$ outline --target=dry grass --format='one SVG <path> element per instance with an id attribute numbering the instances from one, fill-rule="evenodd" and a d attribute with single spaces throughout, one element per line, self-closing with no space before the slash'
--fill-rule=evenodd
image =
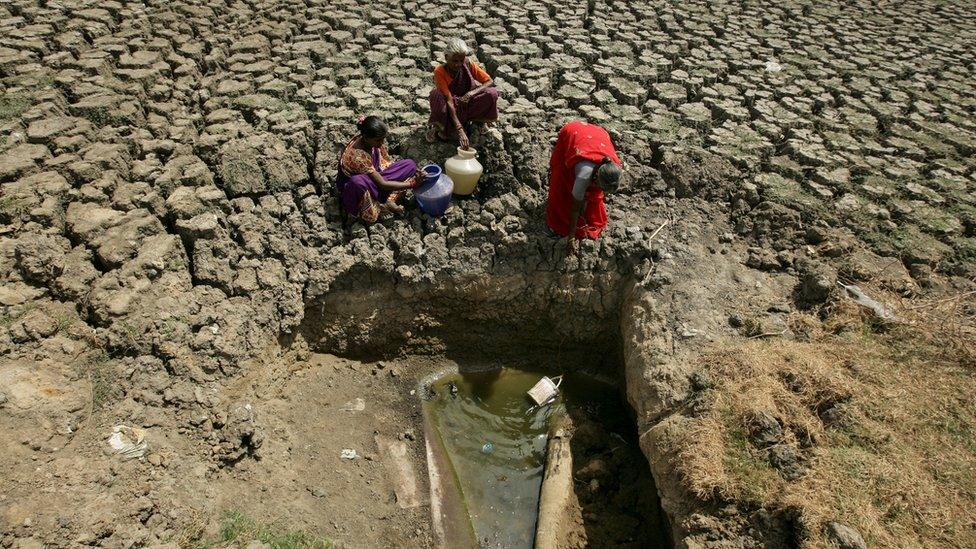
<path id="1" fill-rule="evenodd" d="M 798 517 L 799 533 L 805 547 L 827 546 L 821 533 L 824 521 L 841 521 L 859 530 L 871 547 L 976 547 L 976 370 L 973 355 L 976 351 L 970 295 L 955 298 L 899 304 L 897 310 L 908 324 L 881 327 L 855 307 L 841 302 L 824 324 L 797 319 L 808 341 L 750 340 L 738 348 L 717 350 L 703 357 L 716 386 L 702 396 L 710 404 L 674 446 L 676 467 L 690 491 L 705 500 L 736 501 L 747 507 L 792 510 Z M 774 415 L 784 428 L 784 441 L 799 449 L 807 473 L 796 481 L 788 481 L 769 463 L 766 450 L 756 447 L 750 436 L 751 419 L 760 411 Z"/>

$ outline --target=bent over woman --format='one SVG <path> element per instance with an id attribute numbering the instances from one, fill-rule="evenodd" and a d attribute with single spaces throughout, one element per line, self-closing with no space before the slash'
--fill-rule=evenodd
<path id="1" fill-rule="evenodd" d="M 596 239 L 608 222 L 604 202 L 604 193 L 617 191 L 621 176 L 620 160 L 608 133 L 601 127 L 580 121 L 574 121 L 567 124 L 560 130 L 550 161 L 549 191 L 546 212 L 546 222 L 554 233 L 566 237 L 568 250 L 572 252 L 575 248 L 575 240 L 585 238 Z"/>
<path id="2" fill-rule="evenodd" d="M 385 144 L 388 128 L 383 120 L 375 116 L 361 117 L 357 124 L 359 134 L 350 141 L 340 154 L 336 185 L 345 211 L 367 223 L 373 223 L 385 213 L 402 213 L 403 207 L 396 203 L 406 190 L 415 187 L 418 180 L 418 171 L 415 161 L 408 159 L 393 161 L 389 155 Z"/>

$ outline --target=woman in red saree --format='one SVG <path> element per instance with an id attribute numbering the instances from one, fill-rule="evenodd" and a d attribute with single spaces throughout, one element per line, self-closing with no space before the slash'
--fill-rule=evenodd
<path id="1" fill-rule="evenodd" d="M 615 192 L 619 186 L 621 175 L 620 160 L 608 133 L 601 127 L 580 121 L 574 121 L 565 125 L 560 131 L 550 159 L 549 190 L 546 212 L 547 225 L 555 233 L 566 238 L 569 252 L 574 252 L 576 239 L 588 238 L 593 239 L 598 237 L 608 222 L 604 202 L 604 192 Z"/>

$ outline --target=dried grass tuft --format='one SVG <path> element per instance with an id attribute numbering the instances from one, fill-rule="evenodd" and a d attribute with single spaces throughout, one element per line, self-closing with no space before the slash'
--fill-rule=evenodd
<path id="1" fill-rule="evenodd" d="M 976 378 L 972 369 L 974 348 L 971 295 L 958 298 L 897 304 L 896 309 L 904 324 L 881 324 L 854 304 L 839 302 L 823 323 L 806 318 L 792 321 L 793 332 L 802 334 L 805 341 L 749 340 L 737 348 L 716 350 L 703 357 L 715 386 L 699 397 L 706 400 L 705 412 L 692 419 L 689 427 L 674 442 L 674 465 L 689 492 L 706 501 L 739 503 L 746 508 L 796 509 L 804 547 L 826 546 L 820 534 L 825 521 L 840 521 L 858 529 L 871 546 L 976 546 Z M 806 475 L 789 482 L 769 462 L 766 451 L 752 441 L 749 427 L 760 412 L 775 416 L 783 427 L 783 442 L 798 448 Z"/>

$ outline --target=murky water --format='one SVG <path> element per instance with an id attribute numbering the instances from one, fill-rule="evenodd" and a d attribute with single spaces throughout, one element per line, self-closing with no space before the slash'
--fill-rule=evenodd
<path id="1" fill-rule="evenodd" d="M 539 494 L 542 480 L 549 418 L 556 406 L 534 407 L 525 393 L 540 379 L 540 374 L 505 368 L 486 373 L 446 375 L 430 385 L 434 395 L 425 403 L 437 425 L 448 453 L 457 473 L 476 535 L 484 547 L 531 548 L 533 543 Z"/>
<path id="2" fill-rule="evenodd" d="M 514 548 L 531 548 L 533 544 L 550 417 L 568 406 L 598 415 L 610 411 L 612 417 L 625 419 L 615 387 L 581 374 L 568 373 L 561 387 L 560 398 L 551 405 L 538 408 L 525 393 L 546 373 L 512 368 L 501 368 L 485 372 L 445 375 L 429 385 L 432 393 L 424 405 L 437 427 L 458 477 L 475 533 L 483 547 Z"/>

